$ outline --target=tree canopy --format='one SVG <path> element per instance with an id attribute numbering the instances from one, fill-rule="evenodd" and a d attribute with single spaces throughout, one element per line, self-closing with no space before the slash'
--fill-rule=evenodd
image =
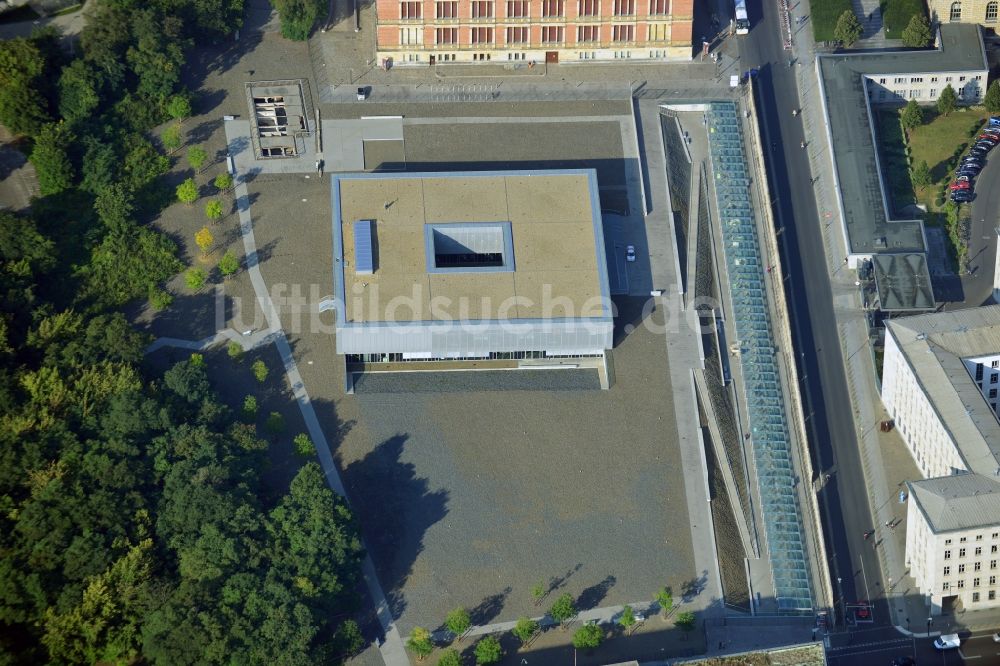
<path id="1" fill-rule="evenodd" d="M 861 37 L 863 33 L 863 28 L 853 10 L 845 10 L 838 19 L 834 32 L 835 39 L 847 47 L 853 46 Z"/>
<path id="2" fill-rule="evenodd" d="M 921 48 L 928 46 L 933 38 L 930 26 L 928 20 L 921 12 L 912 16 L 909 23 L 903 30 L 901 35 L 904 45 L 908 47 Z"/>

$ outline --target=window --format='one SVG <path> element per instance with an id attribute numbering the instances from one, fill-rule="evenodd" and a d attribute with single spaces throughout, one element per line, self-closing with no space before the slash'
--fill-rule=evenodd
<path id="1" fill-rule="evenodd" d="M 457 18 L 458 12 L 457 13 L 458 5 L 457 0 L 440 0 L 435 3 L 435 16 L 439 19 L 450 19 Z"/>
<path id="2" fill-rule="evenodd" d="M 526 44 L 529 40 L 529 30 L 527 26 L 523 26 L 521 27 L 510 27 L 506 28 L 506 44 Z"/>
<path id="3" fill-rule="evenodd" d="M 960 76 L 959 78 L 959 82 L 963 82 L 966 80 L 966 76 Z"/>
<path id="4" fill-rule="evenodd" d="M 666 15 L 670 13 L 670 0 L 650 0 L 649 7 L 649 15 Z"/>
<path id="5" fill-rule="evenodd" d="M 946 560 L 951 559 L 951 552 L 950 550 L 946 550 L 944 553 L 944 559 Z"/>
<path id="6" fill-rule="evenodd" d="M 879 80 L 879 84 L 883 85 L 886 84 L 886 78 L 880 78 Z"/>
<path id="7" fill-rule="evenodd" d="M 961 574 L 965 573 L 966 566 L 965 564 L 961 564 L 959 565 L 958 566 L 958 573 Z"/>
<path id="8" fill-rule="evenodd" d="M 528 0 L 507 0 L 506 6 L 507 10 L 507 17 L 514 18 L 524 18 L 529 16 L 529 4 Z"/>
<path id="9" fill-rule="evenodd" d="M 991 570 L 995 570 L 997 567 L 997 560 L 991 560 L 990 564 L 990 568 Z"/>
<path id="10" fill-rule="evenodd" d="M 996 593 L 993 589 L 988 592 L 988 598 L 991 602 L 992 601 L 996 599 Z"/>
<path id="11" fill-rule="evenodd" d="M 991 548 L 991 554 L 994 554 L 998 552 L 998 546 L 996 545 L 992 545 Z"/>
<path id="12" fill-rule="evenodd" d="M 422 3 L 418 1 L 406 1 L 400 3 L 400 19 L 421 19 L 421 11 Z"/>
<path id="13" fill-rule="evenodd" d="M 472 18 L 491 18 L 494 16 L 493 9 L 493 2 L 490 0 L 473 0 L 472 5 Z"/>
<path id="14" fill-rule="evenodd" d="M 542 5 L 542 17 L 563 17 L 565 14 L 565 9 L 564 0 L 543 0 Z"/>
<path id="15" fill-rule="evenodd" d="M 978 572 L 981 568 L 981 564 L 980 562 L 976 562 L 975 564 L 974 562 L 974 571 Z"/>
<path id="16" fill-rule="evenodd" d="M 950 566 L 945 566 L 943 569 L 943 575 L 945 576 L 949 576 L 951 572 L 951 570 Z"/>
<path id="17" fill-rule="evenodd" d="M 960 589 L 964 589 L 965 585 L 964 582 L 965 584 L 964 580 L 960 580 L 958 581 L 957 582 L 957 588 Z"/>
<path id="18" fill-rule="evenodd" d="M 951 4 L 950 11 L 950 15 L 949 19 L 951 22 L 960 21 L 961 17 L 962 10 L 960 1 L 956 1 Z"/>
<path id="19" fill-rule="evenodd" d="M 993 360 L 991 363 L 991 368 L 996 369 L 1000 368 L 1000 360 Z"/>
<path id="20" fill-rule="evenodd" d="M 635 0 L 613 0 L 613 14 L 616 16 L 630 16 L 635 14 Z"/>
<path id="21" fill-rule="evenodd" d="M 948 591 L 950 588 L 950 583 L 946 581 L 947 582 L 943 582 L 942 586 L 942 590 L 944 591 Z"/>
<path id="22" fill-rule="evenodd" d="M 974 592 L 972 596 L 972 601 L 975 602 L 979 602 L 980 600 L 980 593 L 978 592 Z"/>
<path id="23" fill-rule="evenodd" d="M 921 95 L 921 91 L 917 89 L 913 89 L 915 90 L 910 90 L 909 95 L 910 98 L 914 98 L 915 99 L 920 97 Z"/>
<path id="24" fill-rule="evenodd" d="M 953 77 L 949 76 L 948 75 L 945 79 L 946 84 L 947 83 L 952 81 Z"/>
<path id="25" fill-rule="evenodd" d="M 998 375 L 996 374 L 991 374 L 990 380 L 990 384 L 997 384 L 998 382 Z"/>
<path id="26" fill-rule="evenodd" d="M 966 543 L 967 541 L 967 537 L 961 537 L 959 541 L 959 543 Z"/>
<path id="27" fill-rule="evenodd" d="M 599 38 L 599 26 L 593 25 L 587 25 L 583 26 L 578 26 L 577 42 L 596 42 Z"/>
<path id="28" fill-rule="evenodd" d="M 471 44 L 494 44 L 494 33 L 493 28 L 481 27 L 471 28 Z"/>
<path id="29" fill-rule="evenodd" d="M 988 580 L 989 585 L 992 586 L 996 584 L 996 576 L 990 576 Z"/>
<path id="30" fill-rule="evenodd" d="M 542 26 L 541 42 L 546 43 L 564 43 L 564 28 L 561 26 Z"/>
<path id="31" fill-rule="evenodd" d="M 599 16 L 599 0 L 579 0 L 579 9 L 578 14 L 581 16 Z"/>
<path id="32" fill-rule="evenodd" d="M 613 40 L 616 42 L 629 42 L 634 41 L 635 25 L 613 25 Z"/>
<path id="33" fill-rule="evenodd" d="M 895 84 L 899 84 L 906 83 L 906 78 L 904 77 L 896 77 L 895 76 L 894 81 Z"/>
<path id="34" fill-rule="evenodd" d="M 946 539 L 944 543 L 946 544 L 944 545 L 951 545 L 952 541 L 952 539 L 948 538 L 950 539 Z"/>
<path id="35" fill-rule="evenodd" d="M 932 76 L 930 79 L 931 84 L 932 83 L 936 83 L 938 81 L 938 77 L 937 76 Z"/>
<path id="36" fill-rule="evenodd" d="M 980 583 L 980 578 L 977 577 L 973 579 L 973 587 L 979 587 Z"/>
<path id="37" fill-rule="evenodd" d="M 974 552 L 975 556 L 980 556 L 982 553 L 982 548 L 980 547 L 976 547 Z"/>
<path id="38" fill-rule="evenodd" d="M 664 42 L 669 40 L 669 25 L 665 23 L 650 23 L 648 27 L 648 41 L 653 42 Z"/>
<path id="39" fill-rule="evenodd" d="M 404 27 L 400 29 L 400 45 L 418 45 L 422 43 L 422 36 L 423 30 L 419 27 Z"/>
<path id="40" fill-rule="evenodd" d="M 452 45 L 458 43 L 458 28 L 436 28 L 436 44 L 443 45 Z"/>
<path id="41" fill-rule="evenodd" d="M 921 77 L 911 77 L 909 82 L 912 83 L 921 83 L 923 82 L 923 78 Z"/>
<path id="42" fill-rule="evenodd" d="M 989 392 L 989 396 L 987 396 L 991 399 L 993 399 L 997 397 L 997 389 L 990 389 Z"/>
<path id="43" fill-rule="evenodd" d="M 996 538 L 997 540 L 999 536 L 1000 538 L 1000 532 L 995 532 L 993 533 L 991 538 L 995 540 Z"/>
<path id="44" fill-rule="evenodd" d="M 959 557 L 965 557 L 966 553 L 966 549 L 964 548 L 960 548 L 959 551 Z"/>

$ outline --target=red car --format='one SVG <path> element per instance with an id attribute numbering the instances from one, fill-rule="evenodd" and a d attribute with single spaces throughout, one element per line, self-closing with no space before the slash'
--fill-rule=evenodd
<path id="1" fill-rule="evenodd" d="M 990 142 L 994 144 L 1000 142 L 1000 136 L 992 134 L 982 134 L 977 137 L 977 141 L 986 141 Z"/>
<path id="2" fill-rule="evenodd" d="M 962 181 L 958 182 L 951 183 L 951 190 L 953 191 L 962 190 L 966 190 L 970 189 L 971 185 L 969 181 Z"/>

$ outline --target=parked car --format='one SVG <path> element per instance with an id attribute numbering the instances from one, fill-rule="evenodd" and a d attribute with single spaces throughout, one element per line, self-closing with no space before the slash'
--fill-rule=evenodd
<path id="1" fill-rule="evenodd" d="M 971 203 L 974 197 L 972 193 L 968 191 L 956 191 L 951 194 L 950 200 L 956 203 Z"/>
<path id="2" fill-rule="evenodd" d="M 633 262 L 636 260 L 636 256 L 635 249 L 633 245 L 628 245 L 626 248 L 626 260 L 629 262 Z"/>
<path id="3" fill-rule="evenodd" d="M 961 163 L 966 163 L 973 162 L 978 163 L 980 167 L 983 165 L 985 160 L 982 157 L 974 155 L 967 155 L 962 158 Z"/>
<path id="4" fill-rule="evenodd" d="M 985 157 L 989 149 L 982 147 L 977 146 L 970 149 L 969 154 L 973 156 Z"/>
<path id="5" fill-rule="evenodd" d="M 988 123 L 989 127 L 995 127 L 1000 128 L 1000 117 L 996 116 L 989 117 Z"/>
<path id="6" fill-rule="evenodd" d="M 971 182 L 971 177 L 968 175 L 963 174 L 961 175 L 957 175 L 955 179 L 956 182 Z"/>
<path id="7" fill-rule="evenodd" d="M 988 151 L 995 147 L 996 143 L 986 140 L 978 140 L 974 147 L 978 148 L 980 147 L 984 148 Z"/>
<path id="8" fill-rule="evenodd" d="M 959 175 L 969 175 L 973 176 L 977 175 L 981 170 L 981 166 L 976 165 L 972 164 L 967 164 L 960 167 L 956 173 Z"/>
<path id="9" fill-rule="evenodd" d="M 987 141 L 994 144 L 1000 142 L 1000 134 L 994 133 L 983 133 L 977 136 L 977 142 L 982 141 Z"/>
<path id="10" fill-rule="evenodd" d="M 967 181 L 959 181 L 952 183 L 950 187 L 952 191 L 969 190 L 971 186 L 970 182 L 966 180 Z"/>
<path id="11" fill-rule="evenodd" d="M 994 643 L 1000 643 L 1000 632 L 998 632 L 993 634 L 992 638 Z"/>
<path id="12" fill-rule="evenodd" d="M 980 136 L 985 136 L 992 137 L 1000 139 L 1000 128 L 990 128 L 981 130 Z"/>
<path id="13" fill-rule="evenodd" d="M 960 647 L 960 639 L 958 634 L 946 634 L 942 635 L 934 641 L 934 645 L 938 650 L 953 649 Z"/>

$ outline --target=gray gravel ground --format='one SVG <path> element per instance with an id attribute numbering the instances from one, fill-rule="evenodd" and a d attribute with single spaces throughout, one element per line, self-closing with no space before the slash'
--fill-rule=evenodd
<path id="1" fill-rule="evenodd" d="M 398 393 L 453 393 L 475 391 L 507 391 L 514 390 L 549 391 L 600 390 L 600 382 L 597 369 L 560 369 L 562 370 L 497 371 L 394 373 L 371 373 L 358 375 L 355 380 L 355 394 Z"/>
<path id="2" fill-rule="evenodd" d="M 627 115 L 631 113 L 631 104 L 625 99 L 618 101 L 599 101 L 587 102 L 579 101 L 557 102 L 469 102 L 447 103 L 395 104 L 366 103 L 350 104 L 330 104 L 321 106 L 324 118 L 356 118 L 375 115 L 401 115 L 405 117 L 461 117 L 482 116 L 505 117 L 535 117 L 548 116 L 559 117 L 589 115 Z"/>

